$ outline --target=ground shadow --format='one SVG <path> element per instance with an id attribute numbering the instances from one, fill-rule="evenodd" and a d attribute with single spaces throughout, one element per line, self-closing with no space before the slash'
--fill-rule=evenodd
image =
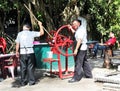
<path id="1" fill-rule="evenodd" d="M 45 70 L 37 69 L 35 70 L 35 74 L 36 84 L 38 84 L 42 78 L 43 80 L 45 76 L 45 74 L 46 71 Z M 20 76 L 20 72 L 18 72 L 18 75 L 17 75 L 12 83 L 12 87 L 14 88 L 18 88 L 21 87 L 20 80 L 21 79 Z"/>

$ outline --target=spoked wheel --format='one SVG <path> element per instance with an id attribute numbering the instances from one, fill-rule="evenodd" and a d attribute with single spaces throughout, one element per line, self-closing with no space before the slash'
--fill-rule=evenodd
<path id="1" fill-rule="evenodd" d="M 55 35 L 55 40 L 54 38 L 55 42 L 55 46 L 56 48 L 62 55 L 67 56 L 73 56 L 73 48 L 74 42 L 72 36 L 73 36 L 71 31 L 69 30 L 68 25 L 63 25 L 65 26 L 60 27 L 57 31 Z"/>

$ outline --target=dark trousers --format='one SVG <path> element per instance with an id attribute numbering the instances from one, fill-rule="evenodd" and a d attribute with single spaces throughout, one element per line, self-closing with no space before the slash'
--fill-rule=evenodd
<path id="1" fill-rule="evenodd" d="M 94 56 L 98 56 L 97 55 L 98 50 L 102 50 L 102 51 L 108 48 L 106 47 L 108 46 L 103 45 L 99 45 L 99 43 L 98 43 L 94 46 L 93 50 L 94 52 Z"/>
<path id="2" fill-rule="evenodd" d="M 35 54 L 33 53 L 31 54 L 21 54 L 20 57 L 20 63 L 21 77 L 21 83 L 23 84 L 27 84 L 29 81 L 29 84 L 35 83 L 34 71 L 35 69 Z"/>
<path id="3" fill-rule="evenodd" d="M 80 50 L 77 54 L 75 58 L 75 67 L 74 74 L 73 78 L 77 80 L 81 80 L 81 79 L 83 75 L 83 71 L 85 76 L 87 78 L 92 78 L 92 74 L 90 65 L 88 61 L 87 60 L 87 51 L 85 50 L 86 51 Z"/>

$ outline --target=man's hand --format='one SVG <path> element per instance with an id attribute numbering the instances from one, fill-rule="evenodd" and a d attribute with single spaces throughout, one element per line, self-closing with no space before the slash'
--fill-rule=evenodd
<path id="1" fill-rule="evenodd" d="M 68 25 L 68 29 L 69 29 L 73 32 L 71 33 L 75 33 L 75 31 L 69 23 Z"/>
<path id="2" fill-rule="evenodd" d="M 99 43 L 99 45 L 105 45 L 103 43 Z"/>
<path id="3" fill-rule="evenodd" d="M 102 45 L 106 46 L 108 44 L 103 43 L 99 43 L 99 45 L 104 46 Z"/>
<path id="4" fill-rule="evenodd" d="M 76 56 L 78 52 L 78 50 L 76 48 L 74 51 L 74 55 Z"/>
<path id="5" fill-rule="evenodd" d="M 68 23 L 68 27 L 71 31 L 72 27 L 70 24 L 69 25 Z"/>
<path id="6" fill-rule="evenodd" d="M 38 25 L 42 26 L 42 22 L 40 21 L 38 21 Z"/>
<path id="7" fill-rule="evenodd" d="M 42 23 L 41 21 L 38 21 L 38 23 L 40 30 L 40 35 L 41 37 L 44 33 L 44 29 L 43 31 L 44 26 L 43 28 Z"/>
<path id="8" fill-rule="evenodd" d="M 16 52 L 16 57 L 19 57 L 19 52 Z"/>

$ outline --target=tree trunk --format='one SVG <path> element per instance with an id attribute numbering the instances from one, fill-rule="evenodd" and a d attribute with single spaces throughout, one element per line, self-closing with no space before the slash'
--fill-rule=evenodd
<path id="1" fill-rule="evenodd" d="M 30 16 L 32 27 L 33 32 L 35 29 L 34 24 L 35 26 L 35 20 L 32 14 L 30 12 Z M 32 10 L 31 3 L 28 4 L 30 5 L 28 5 L 31 12 Z"/>
<path id="2" fill-rule="evenodd" d="M 0 32 L 4 32 L 4 27 L 6 16 L 6 12 L 2 11 L 0 11 L 1 15 L 0 16 Z M 7 28 L 7 25 L 6 26 Z"/>
<path id="3" fill-rule="evenodd" d="M 52 19 L 48 13 L 48 12 L 45 7 L 45 5 L 43 1 L 44 0 L 36 0 L 36 2 L 34 1 L 35 2 L 31 4 L 34 4 L 35 10 L 36 11 L 38 11 L 42 13 L 43 14 L 43 18 L 46 24 L 46 29 L 49 31 L 54 29 L 52 28 L 55 28 L 54 24 Z"/>
<path id="4" fill-rule="evenodd" d="M 18 31 L 17 32 L 21 31 L 20 30 L 20 11 L 18 7 L 17 11 L 18 17 L 17 16 L 18 27 Z"/>
<path id="5" fill-rule="evenodd" d="M 4 26 L 0 17 L 0 32 L 3 32 L 4 30 Z"/>

